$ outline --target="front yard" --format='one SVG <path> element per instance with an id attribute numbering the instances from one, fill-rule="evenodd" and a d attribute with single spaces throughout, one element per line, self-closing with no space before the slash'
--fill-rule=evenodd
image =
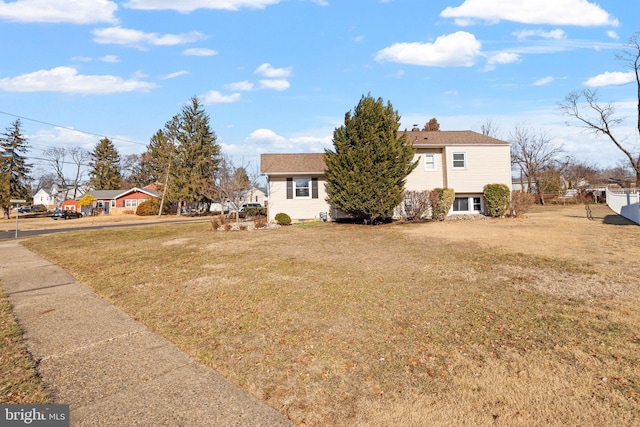
<path id="1" fill-rule="evenodd" d="M 67 269 L 78 279 L 152 329 L 291 418 L 298 425 L 637 425 L 640 421 L 640 266 L 640 226 L 612 224 L 606 206 L 594 211 L 595 222 L 586 219 L 583 206 L 536 208 L 527 218 L 378 226 L 317 223 L 257 231 L 212 232 L 208 223 L 172 225 L 72 233 L 28 239 L 24 245 Z"/>

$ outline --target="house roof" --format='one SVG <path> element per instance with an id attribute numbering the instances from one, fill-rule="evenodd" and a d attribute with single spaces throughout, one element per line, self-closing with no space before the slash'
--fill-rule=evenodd
<path id="1" fill-rule="evenodd" d="M 131 193 L 136 192 L 140 192 L 149 195 L 153 197 L 158 197 L 160 192 L 146 188 L 143 189 L 136 187 L 126 190 L 121 189 L 117 190 L 94 190 L 87 193 L 99 200 L 107 200 L 116 199 L 124 196 Z"/>
<path id="2" fill-rule="evenodd" d="M 281 173 L 293 174 L 302 173 L 313 173 L 322 174 L 326 170 L 326 166 L 324 162 L 324 153 L 300 153 L 298 154 L 261 154 L 261 173 L 269 175 Z"/>
<path id="3" fill-rule="evenodd" d="M 268 175 L 287 174 L 291 175 L 302 174 L 322 174 L 326 170 L 326 166 L 324 162 L 324 153 L 298 153 L 294 154 L 261 154 L 261 173 Z M 508 142 L 494 138 L 469 130 L 463 131 L 406 131 L 409 141 L 413 141 L 414 147 L 419 148 L 441 147 L 457 145 L 509 145 Z"/>
<path id="4" fill-rule="evenodd" d="M 427 147 L 457 145 L 509 145 L 509 143 L 504 141 L 469 130 L 463 131 L 406 131 L 409 141 L 413 141 L 414 147 L 418 148 Z"/>
<path id="5" fill-rule="evenodd" d="M 125 190 L 92 190 L 87 193 L 99 200 L 111 199 L 115 199 L 118 195 L 122 194 Z"/>

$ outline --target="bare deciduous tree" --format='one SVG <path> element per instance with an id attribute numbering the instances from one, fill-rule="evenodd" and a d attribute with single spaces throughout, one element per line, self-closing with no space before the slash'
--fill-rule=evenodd
<path id="1" fill-rule="evenodd" d="M 495 123 L 491 120 L 486 120 L 486 121 L 482 123 L 480 128 L 481 130 L 481 134 L 487 136 L 494 137 L 492 138 L 497 138 L 499 134 L 499 129 Z"/>
<path id="2" fill-rule="evenodd" d="M 541 204 L 545 204 L 542 194 L 542 181 L 543 173 L 556 163 L 559 156 L 562 152 L 562 148 L 554 145 L 551 139 L 545 131 L 535 133 L 532 129 L 520 126 L 516 126 L 511 136 L 511 153 L 512 165 L 518 168 L 522 178 L 526 179 L 527 183 L 527 192 L 531 193 L 535 185 L 538 190 L 538 199 Z"/>
<path id="3" fill-rule="evenodd" d="M 213 184 L 208 192 L 211 199 L 219 199 L 224 211 L 224 204 L 228 202 L 235 213 L 236 221 L 239 221 L 239 211 L 242 204 L 247 201 L 246 197 L 249 190 L 257 185 L 257 173 L 249 174 L 247 166 L 235 166 L 229 158 L 222 156 L 218 169 L 214 175 Z"/>
<path id="4" fill-rule="evenodd" d="M 81 179 L 87 166 L 89 158 L 89 152 L 79 147 L 49 147 L 43 151 L 43 156 L 52 169 L 60 186 L 66 200 L 73 189 L 72 198 L 76 198 Z M 73 176 L 70 178 L 64 175 L 71 169 Z"/>
<path id="5" fill-rule="evenodd" d="M 637 146 L 624 142 L 628 139 L 614 133 L 614 128 L 625 120 L 616 116 L 616 109 L 614 104 L 610 102 L 605 104 L 600 103 L 597 90 L 591 89 L 585 89 L 580 91 L 575 91 L 566 96 L 565 101 L 559 104 L 561 110 L 570 120 L 579 122 L 578 126 L 583 127 L 591 131 L 596 135 L 606 135 L 624 155 L 636 175 L 636 185 L 640 187 L 640 154 Z M 618 59 L 623 61 L 635 76 L 638 102 L 637 107 L 637 129 L 640 133 L 640 31 L 630 38 L 624 50 L 616 55 Z"/>

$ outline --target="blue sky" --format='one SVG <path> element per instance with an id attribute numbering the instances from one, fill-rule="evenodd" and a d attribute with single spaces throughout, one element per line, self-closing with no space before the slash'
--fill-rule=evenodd
<path id="1" fill-rule="evenodd" d="M 442 130 L 480 130 L 481 124 L 491 121 L 506 141 L 516 125 L 545 133 L 569 155 L 607 168 L 623 158 L 608 140 L 567 125 L 557 106 L 570 91 L 597 88 L 602 101 L 614 101 L 620 115 L 629 118 L 618 131 L 629 145 L 639 141 L 634 127 L 637 96 L 634 78 L 615 55 L 640 27 L 640 3 L 635 1 L 539 0 L 461 0 L 439 1 L 381 0 L 0 0 L 0 127 L 4 129 L 17 117 L 23 117 L 23 130 L 32 145 L 31 157 L 38 158 L 45 147 L 78 145 L 91 150 L 102 135 L 111 138 L 122 155 L 143 152 L 150 137 L 194 95 L 203 101 L 223 151 L 237 163 L 258 169 L 259 153 L 296 152 L 319 152 L 330 146 L 333 129 L 343 123 L 344 114 L 355 107 L 364 93 L 390 101 L 402 117 L 402 129 L 437 118 Z"/>

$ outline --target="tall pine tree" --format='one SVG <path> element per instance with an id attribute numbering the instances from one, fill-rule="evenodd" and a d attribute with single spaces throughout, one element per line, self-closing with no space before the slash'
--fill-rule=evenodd
<path id="1" fill-rule="evenodd" d="M 28 150 L 28 144 L 27 139 L 21 134 L 21 121 L 18 119 L 12 123 L 0 137 L 0 202 L 5 218 L 9 217 L 11 205 L 10 199 L 22 199 L 31 200 L 29 183 L 30 179 L 29 175 L 32 167 L 26 160 L 26 154 Z"/>
<path id="2" fill-rule="evenodd" d="M 171 165 L 171 180 L 170 191 L 173 200 L 183 203 L 203 203 L 209 205 L 212 200 L 208 197 L 214 174 L 218 167 L 220 160 L 220 148 L 217 142 L 217 137 L 210 127 L 210 119 L 197 97 L 193 97 L 188 104 L 183 107 L 179 117 L 176 135 L 176 149 L 175 158 Z"/>
<path id="3" fill-rule="evenodd" d="M 118 152 L 112 141 L 105 137 L 101 139 L 90 154 L 91 160 L 89 164 L 91 168 L 90 173 L 90 184 L 97 190 L 111 190 L 122 189 L 123 181 L 120 171 L 120 164 L 121 160 Z"/>
<path id="4" fill-rule="evenodd" d="M 376 100 L 370 96 L 363 96 L 353 112 L 346 112 L 343 126 L 335 129 L 333 137 L 334 150 L 325 150 L 327 200 L 334 207 L 366 223 L 378 223 L 391 217 L 396 206 L 402 203 L 406 178 L 417 165 L 413 160 L 415 150 L 404 134 L 398 139 L 398 131 L 400 124 L 400 117 L 389 101 L 386 106 L 380 97 Z"/>

